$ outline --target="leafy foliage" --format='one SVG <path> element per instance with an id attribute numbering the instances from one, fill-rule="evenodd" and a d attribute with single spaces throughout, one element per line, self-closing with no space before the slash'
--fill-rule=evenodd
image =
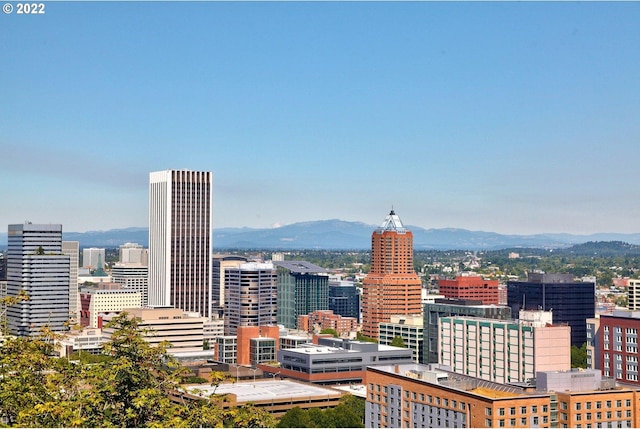
<path id="1" fill-rule="evenodd" d="M 405 342 L 401 336 L 395 336 L 389 345 L 397 347 L 406 348 Z"/>
<path id="2" fill-rule="evenodd" d="M 288 411 L 281 419 L 276 427 L 283 428 L 360 428 L 364 427 L 363 423 L 365 410 L 365 400 L 351 395 L 347 395 L 341 398 L 340 404 L 336 407 L 322 410 L 315 408 L 303 410 L 298 406 Z"/>
<path id="3" fill-rule="evenodd" d="M 109 358 L 90 363 L 55 356 L 54 343 L 55 333 L 45 330 L 39 338 L 7 338 L 0 350 L 0 420 L 9 426 L 30 427 L 221 427 L 225 425 L 239 427 L 273 427 L 276 423 L 270 414 L 251 405 L 228 409 L 221 407 L 222 396 L 215 396 L 197 401 L 171 401 L 171 395 L 177 391 L 187 371 L 165 351 L 168 344 L 152 346 L 144 340 L 136 320 L 122 314 L 109 322 L 115 331 L 104 350 Z M 216 376 L 213 385 L 222 379 Z"/>
<path id="4" fill-rule="evenodd" d="M 320 334 L 330 334 L 334 336 L 332 337 L 338 338 L 339 336 L 339 335 L 335 329 L 331 328 L 326 328 L 322 330 L 321 329 Z"/>
<path id="5" fill-rule="evenodd" d="M 571 368 L 587 368 L 587 358 L 586 343 L 583 343 L 581 347 L 573 346 L 571 348 Z"/>

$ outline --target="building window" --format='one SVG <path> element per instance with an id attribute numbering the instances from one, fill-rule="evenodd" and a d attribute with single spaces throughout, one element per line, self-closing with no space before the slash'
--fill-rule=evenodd
<path id="1" fill-rule="evenodd" d="M 521 414 L 526 414 L 527 412 L 527 408 L 526 406 L 522 406 L 521 409 Z"/>
<path id="2" fill-rule="evenodd" d="M 534 425 L 538 425 L 538 420 L 539 420 L 537 416 L 534 416 L 533 419 L 533 423 Z"/>
<path id="3" fill-rule="evenodd" d="M 505 414 L 505 409 L 503 408 L 499 408 L 499 414 L 500 416 L 504 416 Z"/>
<path id="4" fill-rule="evenodd" d="M 510 415 L 515 415 L 516 413 L 516 407 L 510 407 Z"/>
<path id="5" fill-rule="evenodd" d="M 581 405 L 583 404 L 579 403 L 575 403 L 575 410 L 581 410 Z"/>
<path id="6" fill-rule="evenodd" d="M 531 407 L 531 413 L 537 413 L 537 408 L 539 408 L 535 405 L 534 405 L 532 406 Z"/>

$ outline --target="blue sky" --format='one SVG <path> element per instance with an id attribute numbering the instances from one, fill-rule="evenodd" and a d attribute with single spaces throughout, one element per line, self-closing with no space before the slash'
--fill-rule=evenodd
<path id="1" fill-rule="evenodd" d="M 65 231 L 84 231 L 148 225 L 148 172 L 173 168 L 214 171 L 214 227 L 263 227 L 331 218 L 380 224 L 392 205 L 406 224 L 430 228 L 452 227 L 519 234 L 550 232 L 640 232 L 640 2 L 261 2 L 46 2 L 46 15 L 0 14 L 0 226 L 25 221 L 62 223 Z"/>

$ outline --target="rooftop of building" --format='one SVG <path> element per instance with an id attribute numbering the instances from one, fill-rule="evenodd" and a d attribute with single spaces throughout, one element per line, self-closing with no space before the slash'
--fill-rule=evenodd
<path id="1" fill-rule="evenodd" d="M 325 342 L 325 344 L 302 344 L 295 348 L 286 351 L 308 354 L 314 354 L 318 355 L 338 353 L 351 353 L 374 352 L 405 351 L 410 349 L 374 343 L 360 341 L 348 340 L 337 338 L 319 338 L 318 342 Z"/>
<path id="2" fill-rule="evenodd" d="M 311 384 L 301 383 L 290 380 L 255 380 L 257 381 L 238 382 L 221 384 L 216 387 L 207 385 L 187 385 L 182 387 L 190 393 L 197 393 L 202 392 L 202 396 L 206 397 L 214 393 L 222 395 L 227 394 L 235 394 L 238 403 L 263 401 L 268 400 L 282 400 L 290 398 L 295 398 L 318 397 L 340 394 L 341 392 L 334 389 Z"/>
<path id="3" fill-rule="evenodd" d="M 314 273 L 327 273 L 327 270 L 321 267 L 309 262 L 303 261 L 273 261 L 274 265 L 284 268 L 292 272 L 301 274 Z"/>
<path id="4" fill-rule="evenodd" d="M 627 310 L 623 309 L 614 309 L 612 313 L 610 314 L 602 314 L 601 317 L 614 318 L 638 319 L 640 319 L 640 311 Z"/>
<path id="5" fill-rule="evenodd" d="M 374 232 L 379 234 L 388 231 L 396 232 L 402 234 L 406 233 L 407 231 L 399 217 L 393 209 L 385 219 L 383 223 Z"/>
<path id="6" fill-rule="evenodd" d="M 525 392 L 523 388 L 511 385 L 505 385 L 461 374 L 451 372 L 447 366 L 435 364 L 399 364 L 395 365 L 380 365 L 367 367 L 367 370 L 379 371 L 391 374 L 396 374 L 408 378 L 453 389 L 471 393 L 481 396 L 491 398 L 502 398 L 526 395 L 534 396 L 535 394 Z"/>

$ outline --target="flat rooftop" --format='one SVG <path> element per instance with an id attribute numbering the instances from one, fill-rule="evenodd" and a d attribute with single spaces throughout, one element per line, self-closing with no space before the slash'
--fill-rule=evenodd
<path id="1" fill-rule="evenodd" d="M 291 272 L 303 274 L 310 273 L 327 273 L 327 270 L 317 265 L 304 261 L 273 261 L 273 264 L 284 268 L 291 271 Z"/>
<path id="2" fill-rule="evenodd" d="M 261 380 L 242 382 L 221 384 L 216 388 L 212 386 L 199 384 L 183 386 L 184 390 L 190 393 L 201 391 L 204 397 L 208 396 L 215 392 L 217 394 L 235 394 L 239 403 L 269 400 L 280 400 L 290 398 L 304 398 L 312 396 L 324 396 L 340 394 L 337 390 L 315 385 L 305 384 L 287 380 Z"/>

